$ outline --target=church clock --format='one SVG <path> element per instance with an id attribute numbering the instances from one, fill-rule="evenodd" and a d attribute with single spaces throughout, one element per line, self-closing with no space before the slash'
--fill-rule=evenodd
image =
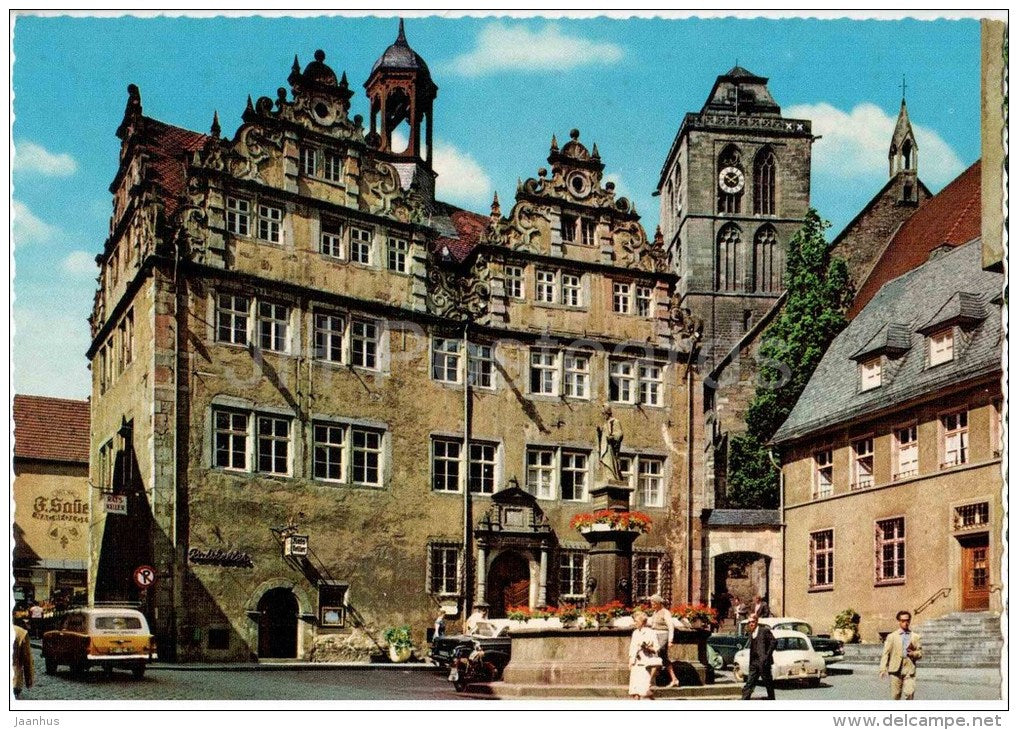
<path id="1" fill-rule="evenodd" d="M 735 194 L 741 191 L 745 184 L 745 175 L 739 168 L 732 166 L 728 166 L 721 170 L 719 176 L 719 186 L 724 193 L 729 194 Z"/>

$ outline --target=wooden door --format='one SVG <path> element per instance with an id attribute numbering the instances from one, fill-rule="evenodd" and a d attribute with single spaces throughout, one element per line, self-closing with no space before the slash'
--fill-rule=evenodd
<path id="1" fill-rule="evenodd" d="M 489 605 L 489 617 L 494 618 L 504 618 L 507 607 L 518 605 L 527 605 L 529 601 L 530 579 L 530 569 L 527 560 L 517 552 L 508 551 L 500 553 L 493 562 L 489 573 L 487 598 Z"/>
<path id="2" fill-rule="evenodd" d="M 962 543 L 962 609 L 968 611 L 985 611 L 989 609 L 990 567 L 989 559 L 988 536 L 984 535 L 976 536 Z"/>

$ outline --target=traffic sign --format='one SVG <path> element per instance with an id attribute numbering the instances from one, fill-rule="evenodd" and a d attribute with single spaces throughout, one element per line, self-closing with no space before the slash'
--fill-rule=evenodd
<path id="1" fill-rule="evenodd" d="M 151 587 L 157 580 L 155 569 L 147 565 L 143 565 L 136 568 L 133 575 L 134 581 L 139 588 L 144 589 Z"/>

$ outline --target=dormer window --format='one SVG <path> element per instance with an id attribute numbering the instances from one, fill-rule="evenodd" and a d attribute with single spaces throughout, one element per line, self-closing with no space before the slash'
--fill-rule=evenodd
<path id="1" fill-rule="evenodd" d="M 948 328 L 929 335 L 928 340 L 929 363 L 930 367 L 952 361 L 954 358 L 954 328 Z"/>
<path id="2" fill-rule="evenodd" d="M 881 376 L 882 366 L 881 357 L 878 356 L 859 363 L 860 379 L 860 391 L 864 392 L 881 386 L 882 382 Z"/>

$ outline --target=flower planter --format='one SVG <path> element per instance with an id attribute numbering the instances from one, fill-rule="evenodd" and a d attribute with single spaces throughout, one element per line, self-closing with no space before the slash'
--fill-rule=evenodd
<path id="1" fill-rule="evenodd" d="M 409 660 L 412 653 L 412 647 L 400 647 L 389 645 L 389 654 L 390 660 L 394 663 L 403 663 Z"/>
<path id="2" fill-rule="evenodd" d="M 596 523 L 594 524 L 580 527 L 579 531 L 581 534 L 593 532 L 598 532 L 609 531 L 613 529 L 612 525 L 605 523 Z"/>

